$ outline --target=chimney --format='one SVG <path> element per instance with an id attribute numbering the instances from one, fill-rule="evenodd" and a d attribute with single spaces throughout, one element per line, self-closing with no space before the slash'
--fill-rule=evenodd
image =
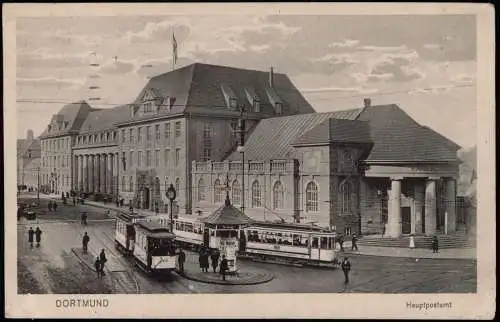
<path id="1" fill-rule="evenodd" d="M 274 74 L 273 67 L 271 67 L 269 73 L 269 85 L 272 89 L 274 85 Z"/>
<path id="2" fill-rule="evenodd" d="M 371 99 L 369 98 L 365 98 L 364 101 L 364 105 L 365 109 L 366 107 L 370 107 L 371 105 Z"/>
<path id="3" fill-rule="evenodd" d="M 28 131 L 27 129 L 27 140 L 33 140 L 34 136 L 33 132 L 30 128 Z"/>

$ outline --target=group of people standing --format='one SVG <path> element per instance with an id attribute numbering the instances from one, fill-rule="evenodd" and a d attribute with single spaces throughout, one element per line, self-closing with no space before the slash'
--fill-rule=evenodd
<path id="1" fill-rule="evenodd" d="M 340 247 L 341 252 L 344 252 L 345 250 L 343 245 L 344 243 L 344 236 L 341 234 L 339 234 L 336 238 L 335 243 L 338 243 Z M 353 233 L 351 240 L 352 242 L 351 251 L 355 251 L 353 250 L 359 251 L 357 244 L 358 238 L 355 233 L 354 235 Z M 336 249 L 336 244 L 335 247 Z"/>
<path id="2" fill-rule="evenodd" d="M 37 244 L 36 247 L 38 247 L 40 246 L 42 232 L 38 226 L 35 231 L 31 226 L 30 229 L 28 231 L 28 238 L 31 248 L 33 248 L 34 236 L 36 239 Z"/>
<path id="3" fill-rule="evenodd" d="M 94 264 L 97 274 L 98 277 L 100 278 L 105 275 L 104 268 L 105 264 L 107 261 L 107 260 L 104 249 L 103 248 L 99 256 L 98 255 L 94 263 Z"/>
<path id="4" fill-rule="evenodd" d="M 199 264 L 202 272 L 208 272 L 209 266 L 209 258 L 210 258 L 212 269 L 215 274 L 219 265 L 220 253 L 218 249 L 210 249 L 205 247 L 201 247 L 199 254 Z M 222 259 L 220 261 L 220 265 L 219 272 L 223 280 L 225 280 L 228 269 L 228 263 L 225 255 L 222 255 Z"/>
<path id="5" fill-rule="evenodd" d="M 57 209 L 57 203 L 54 201 L 49 201 L 48 204 L 48 210 L 51 211 L 56 211 Z"/>

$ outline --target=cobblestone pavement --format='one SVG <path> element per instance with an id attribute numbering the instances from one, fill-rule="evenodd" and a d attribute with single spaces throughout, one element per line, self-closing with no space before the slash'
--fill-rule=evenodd
<path id="1" fill-rule="evenodd" d="M 18 224 L 18 272 L 20 293 L 143 293 L 147 294 L 174 293 L 319 293 L 342 292 L 423 293 L 476 292 L 476 261 L 467 259 L 407 258 L 369 256 L 349 254 L 352 266 L 349 285 L 345 285 L 343 274 L 340 270 L 288 266 L 239 260 L 237 265 L 246 270 L 261 270 L 271 272 L 275 278 L 265 284 L 251 285 L 222 285 L 202 283 L 186 279 L 174 273 L 158 277 L 149 276 L 136 267 L 132 259 L 123 257 L 114 249 L 114 223 L 108 220 L 89 221 L 89 226 L 83 226 L 78 222 L 64 221 L 72 215 L 69 209 L 59 221 L 41 219 L 37 222 L 22 220 Z M 108 258 L 107 269 L 112 272 L 108 279 L 98 280 L 95 271 L 76 256 L 72 251 L 81 249 L 81 241 L 84 231 L 88 232 L 90 237 L 89 250 L 92 258 L 104 248 Z M 43 230 L 42 247 L 30 249 L 27 240 L 27 229 L 38 226 Z M 197 258 L 192 256 L 189 260 L 196 266 Z M 102 209 L 96 208 L 93 212 L 102 213 Z M 136 282 L 139 289 L 131 287 Z"/>

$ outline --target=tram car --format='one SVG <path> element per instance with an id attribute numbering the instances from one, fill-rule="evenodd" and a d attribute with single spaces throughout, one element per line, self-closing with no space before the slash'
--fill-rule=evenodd
<path id="1" fill-rule="evenodd" d="M 283 258 L 291 260 L 298 263 L 319 265 L 324 264 L 332 264 L 336 267 L 339 262 L 336 256 L 335 246 L 336 238 L 336 233 L 320 227 L 310 225 L 286 223 L 256 222 L 245 229 L 246 240 L 245 249 L 240 249 L 240 253 L 244 253 L 251 256 L 264 259 L 269 258 Z"/>
<path id="2" fill-rule="evenodd" d="M 175 239 L 176 236 L 169 230 L 167 226 L 157 220 L 152 220 L 151 216 L 147 216 L 133 213 L 129 214 L 122 213 L 117 216 L 115 232 L 115 244 L 117 249 L 126 256 L 132 256 L 139 267 L 148 273 L 163 272 L 169 272 L 176 269 L 177 261 L 177 255 Z"/>
<path id="3" fill-rule="evenodd" d="M 324 264 L 332 264 L 337 267 L 339 262 L 336 256 L 335 246 L 336 232 L 316 226 L 302 224 L 265 222 L 256 221 L 241 230 L 230 227 L 215 230 L 207 227 L 196 219 L 178 217 L 174 222 L 174 232 L 180 245 L 197 249 L 203 245 L 213 248 L 220 248 L 220 237 L 233 237 L 238 240 L 236 247 L 238 255 L 243 255 L 248 257 L 265 259 L 278 258 L 294 262 L 319 265 Z"/>

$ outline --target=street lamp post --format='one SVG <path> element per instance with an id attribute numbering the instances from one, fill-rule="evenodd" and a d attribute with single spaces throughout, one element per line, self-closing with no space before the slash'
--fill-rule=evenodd
<path id="1" fill-rule="evenodd" d="M 237 151 L 241 153 L 242 157 L 242 183 L 241 198 L 242 196 L 241 205 L 241 209 L 242 213 L 244 213 L 245 205 L 245 177 L 244 179 L 245 171 L 245 156 L 244 151 L 245 129 L 245 121 L 243 117 L 243 112 L 244 114 L 245 107 L 242 105 L 240 108 L 240 115 L 238 132 L 240 137 L 240 141 L 238 146 Z"/>
<path id="2" fill-rule="evenodd" d="M 170 185 L 167 191 L 166 192 L 166 197 L 169 199 L 170 203 L 170 230 L 173 234 L 173 203 L 176 197 L 176 191 L 172 183 Z"/>

